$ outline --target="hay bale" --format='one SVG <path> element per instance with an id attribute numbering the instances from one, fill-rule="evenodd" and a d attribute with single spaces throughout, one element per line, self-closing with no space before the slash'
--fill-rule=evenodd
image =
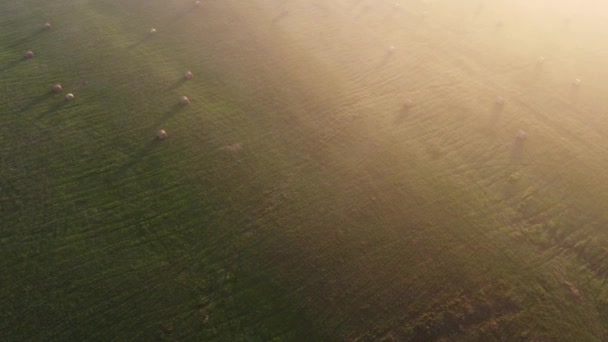
<path id="1" fill-rule="evenodd" d="M 527 136 L 527 133 L 522 130 L 519 130 L 516 134 L 516 140 L 521 141 L 522 141 L 526 140 Z"/>
<path id="2" fill-rule="evenodd" d="M 195 1 L 194 5 L 195 7 L 199 7 L 201 5 L 201 1 Z"/>
<path id="3" fill-rule="evenodd" d="M 35 56 L 33 51 L 29 50 L 24 54 L 24 58 L 29 59 L 34 58 Z"/>
<path id="4" fill-rule="evenodd" d="M 158 131 L 156 135 L 156 138 L 160 140 L 166 139 L 168 136 L 165 130 L 163 129 L 162 129 Z"/>
<path id="5" fill-rule="evenodd" d="M 44 24 L 44 29 L 49 30 L 53 29 L 52 28 L 52 27 L 51 23 L 47 22 Z"/>
<path id="6" fill-rule="evenodd" d="M 149 32 L 150 34 L 154 34 L 158 32 L 157 31 L 155 28 L 151 28 Z"/>
<path id="7" fill-rule="evenodd" d="M 61 84 L 57 83 L 58 84 L 53 84 L 51 88 L 52 92 L 56 93 L 60 93 L 62 92 L 62 88 Z"/>
<path id="8" fill-rule="evenodd" d="M 65 97 L 66 101 L 73 101 L 75 98 L 74 94 L 72 93 L 67 93 Z"/>
<path id="9" fill-rule="evenodd" d="M 582 81 L 582 80 L 577 78 L 577 79 L 574 80 L 572 84 L 575 87 L 579 87 L 581 85 Z"/>
<path id="10" fill-rule="evenodd" d="M 193 77 L 193 73 L 190 71 L 186 71 L 184 74 L 184 78 L 187 79 L 192 79 Z"/>
<path id="11" fill-rule="evenodd" d="M 181 105 L 186 106 L 184 105 L 189 105 L 190 103 L 190 101 L 188 97 L 186 96 L 182 96 L 179 101 Z"/>

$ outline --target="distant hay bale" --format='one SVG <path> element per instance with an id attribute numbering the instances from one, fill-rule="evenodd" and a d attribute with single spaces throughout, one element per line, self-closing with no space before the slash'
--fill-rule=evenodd
<path id="1" fill-rule="evenodd" d="M 158 131 L 156 135 L 156 138 L 160 140 L 166 139 L 168 136 L 165 130 L 163 129 L 162 129 Z"/>
<path id="2" fill-rule="evenodd" d="M 62 88 L 61 84 L 57 83 L 58 84 L 53 84 L 51 88 L 52 92 L 56 93 L 60 93 L 62 92 Z"/>
<path id="3" fill-rule="evenodd" d="M 154 34 L 158 32 L 157 31 L 155 28 L 151 28 L 149 32 L 150 34 Z"/>
<path id="4" fill-rule="evenodd" d="M 413 100 L 407 99 L 403 102 L 403 107 L 404 109 L 408 109 L 412 107 L 414 104 Z"/>
<path id="5" fill-rule="evenodd" d="M 577 78 L 577 79 L 574 80 L 572 84 L 575 87 L 579 87 L 581 85 L 582 81 L 582 80 Z"/>
<path id="6" fill-rule="evenodd" d="M 73 101 L 75 98 L 74 94 L 72 93 L 67 93 L 65 97 L 66 101 Z"/>
<path id="7" fill-rule="evenodd" d="M 188 97 L 187 96 L 184 96 L 180 97 L 179 103 L 184 106 L 190 104 L 190 101 Z"/>
<path id="8" fill-rule="evenodd" d="M 33 57 L 35 56 L 33 51 L 29 50 L 24 54 L 24 57 L 27 59 L 35 58 Z"/>
<path id="9" fill-rule="evenodd" d="M 201 5 L 201 1 L 195 1 L 194 5 L 197 7 L 199 7 Z"/>
<path id="10" fill-rule="evenodd" d="M 44 24 L 44 29 L 48 30 L 52 29 L 52 27 L 51 23 L 47 22 Z"/>
<path id="11" fill-rule="evenodd" d="M 519 130 L 516 134 L 516 138 L 518 141 L 522 141 L 526 140 L 527 136 L 527 133 L 522 130 Z"/>
<path id="12" fill-rule="evenodd" d="M 192 79 L 193 77 L 193 73 L 190 71 L 186 71 L 184 74 L 184 78 L 187 79 Z"/>

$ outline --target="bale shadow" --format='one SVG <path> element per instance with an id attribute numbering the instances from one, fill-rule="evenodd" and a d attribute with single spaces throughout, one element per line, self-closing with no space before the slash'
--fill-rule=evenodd
<path id="1" fill-rule="evenodd" d="M 57 112 L 67 105 L 67 101 L 64 99 L 50 107 L 44 112 L 38 115 L 37 119 L 41 119 L 44 117 Z"/>
<path id="2" fill-rule="evenodd" d="M 511 162 L 521 162 L 523 158 L 524 152 L 525 141 L 521 139 L 516 139 L 513 144 L 511 151 Z"/>
<path id="3" fill-rule="evenodd" d="M 142 161 L 143 158 L 151 153 L 156 147 L 160 145 L 161 141 L 159 139 L 153 138 L 147 142 L 144 146 L 131 156 L 130 156 L 128 160 L 117 169 L 113 174 L 113 180 L 123 175 L 130 169 Z"/>
<path id="4" fill-rule="evenodd" d="M 494 128 L 497 126 L 500 121 L 502 117 L 502 113 L 504 112 L 504 105 L 499 104 L 495 103 L 492 108 L 490 113 L 490 117 L 489 124 L 490 128 Z"/>
<path id="5" fill-rule="evenodd" d="M 411 107 L 403 106 L 398 112 L 395 118 L 394 123 L 395 124 L 401 124 L 408 118 L 411 111 Z"/>
<path id="6" fill-rule="evenodd" d="M 32 100 L 19 110 L 21 112 L 26 112 L 31 109 L 37 105 L 42 103 L 54 96 L 56 94 L 51 91 L 48 91 L 47 93 L 34 97 Z"/>
<path id="7" fill-rule="evenodd" d="M 150 33 L 148 33 L 148 34 L 138 41 L 128 46 L 127 49 L 129 50 L 133 49 L 150 40 L 154 34 Z"/>
<path id="8" fill-rule="evenodd" d="M 580 92 L 580 88 L 577 86 L 572 84 L 569 97 L 571 103 L 573 104 L 577 104 L 579 100 Z"/>
<path id="9" fill-rule="evenodd" d="M 185 84 L 188 80 L 184 77 L 182 77 L 182 78 L 172 84 L 168 87 L 168 90 L 175 90 L 179 88 Z"/>
<path id="10" fill-rule="evenodd" d="M 158 128 L 163 124 L 173 117 L 173 116 L 179 112 L 184 109 L 184 106 L 178 103 L 174 105 L 160 117 L 159 118 L 154 124 L 153 128 Z"/>
<path id="11" fill-rule="evenodd" d="M 14 42 L 6 47 L 7 48 L 14 48 L 25 43 L 31 42 L 32 40 L 44 32 L 47 31 L 45 28 L 40 28 L 29 35 Z"/>
<path id="12" fill-rule="evenodd" d="M 538 63 L 538 61 L 535 65 L 533 73 L 533 78 L 535 81 L 539 80 L 542 76 L 544 69 L 544 64 L 542 63 Z"/>
<path id="13" fill-rule="evenodd" d="M 387 51 L 379 63 L 376 67 L 376 69 L 379 69 L 383 67 L 389 63 L 389 61 L 394 57 L 392 56 L 396 53 L 393 51 Z"/>

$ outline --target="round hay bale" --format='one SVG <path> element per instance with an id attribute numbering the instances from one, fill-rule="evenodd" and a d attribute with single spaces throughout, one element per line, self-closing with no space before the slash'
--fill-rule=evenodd
<path id="1" fill-rule="evenodd" d="M 73 101 L 75 98 L 74 94 L 72 93 L 67 93 L 65 97 L 66 101 Z"/>
<path id="2" fill-rule="evenodd" d="M 156 138 L 160 140 L 166 139 L 168 136 L 165 130 L 163 129 L 162 129 L 158 131 L 156 135 Z"/>
<path id="3" fill-rule="evenodd" d="M 188 97 L 187 96 L 184 96 L 180 97 L 179 103 L 184 106 L 190 104 L 190 101 Z"/>
<path id="4" fill-rule="evenodd" d="M 201 1 L 195 1 L 194 5 L 197 7 L 199 7 L 201 5 Z"/>
<path id="5" fill-rule="evenodd" d="M 52 29 L 52 27 L 51 23 L 47 22 L 44 24 L 44 29 L 48 30 Z"/>
<path id="6" fill-rule="evenodd" d="M 30 59 L 35 57 L 34 52 L 30 50 L 28 50 L 24 55 L 24 56 L 26 59 Z"/>
<path id="7" fill-rule="evenodd" d="M 184 74 L 184 78 L 187 79 L 192 79 L 193 77 L 193 73 L 190 71 L 186 71 Z"/>
<path id="8" fill-rule="evenodd" d="M 157 31 L 155 28 L 151 28 L 149 32 L 150 34 L 154 34 L 158 32 Z"/>
<path id="9" fill-rule="evenodd" d="M 527 133 L 522 130 L 519 130 L 516 134 L 516 139 L 520 141 L 526 140 L 527 136 Z"/>
<path id="10" fill-rule="evenodd" d="M 55 84 L 53 84 L 51 88 L 52 92 L 56 93 L 60 93 L 62 92 L 62 88 L 61 84 L 57 83 Z"/>

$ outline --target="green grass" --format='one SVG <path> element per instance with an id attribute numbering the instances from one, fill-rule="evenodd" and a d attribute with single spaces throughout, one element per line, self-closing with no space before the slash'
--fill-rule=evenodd
<path id="1" fill-rule="evenodd" d="M 580 53 L 578 69 L 589 81 L 575 104 L 559 84 L 570 81 L 571 63 L 548 63 L 545 76 L 530 84 L 533 69 L 516 67 L 526 60 L 517 46 L 537 58 L 535 39 L 552 42 L 556 33 L 520 26 L 511 31 L 521 43 L 505 43 L 487 29 L 507 2 L 501 1 L 464 27 L 476 32 L 463 41 L 456 29 L 469 8 L 463 5 L 430 6 L 429 22 L 405 21 L 381 6 L 361 15 L 345 1 L 328 2 L 325 7 L 294 0 L 289 15 L 280 21 L 271 20 L 283 9 L 256 1 L 209 2 L 194 10 L 190 0 L 0 1 L 0 51 L 0 330 L 1 341 L 50 340 L 216 340 L 220 341 L 319 340 L 603 340 L 608 326 L 606 277 L 606 196 L 605 120 L 601 118 L 603 83 L 593 79 L 589 59 L 601 65 L 603 50 L 562 48 L 564 61 Z M 512 139 L 518 128 L 530 133 L 522 160 L 511 160 Z M 492 100 L 500 94 L 508 101 L 498 125 L 489 127 Z M 55 81 L 77 96 L 73 103 L 47 92 Z M 385 47 L 397 41 L 397 53 L 412 57 L 391 59 L 378 68 Z M 404 91 L 414 97 L 415 107 L 403 116 L 396 109 Z M 589 34 L 581 32 L 558 41 L 565 46 Z M 180 95 L 190 96 L 192 104 L 184 108 L 177 105 Z M 168 130 L 168 140 L 153 140 L 157 129 Z M 20 60 L 28 48 L 37 53 L 33 60 Z M 224 148 L 237 142 L 244 147 L 234 154 Z M 194 80 L 180 81 L 185 70 L 193 70 Z M 39 30 L 45 21 L 53 22 L 53 31 Z M 409 11 L 422 10 L 416 2 L 407 2 Z"/>

